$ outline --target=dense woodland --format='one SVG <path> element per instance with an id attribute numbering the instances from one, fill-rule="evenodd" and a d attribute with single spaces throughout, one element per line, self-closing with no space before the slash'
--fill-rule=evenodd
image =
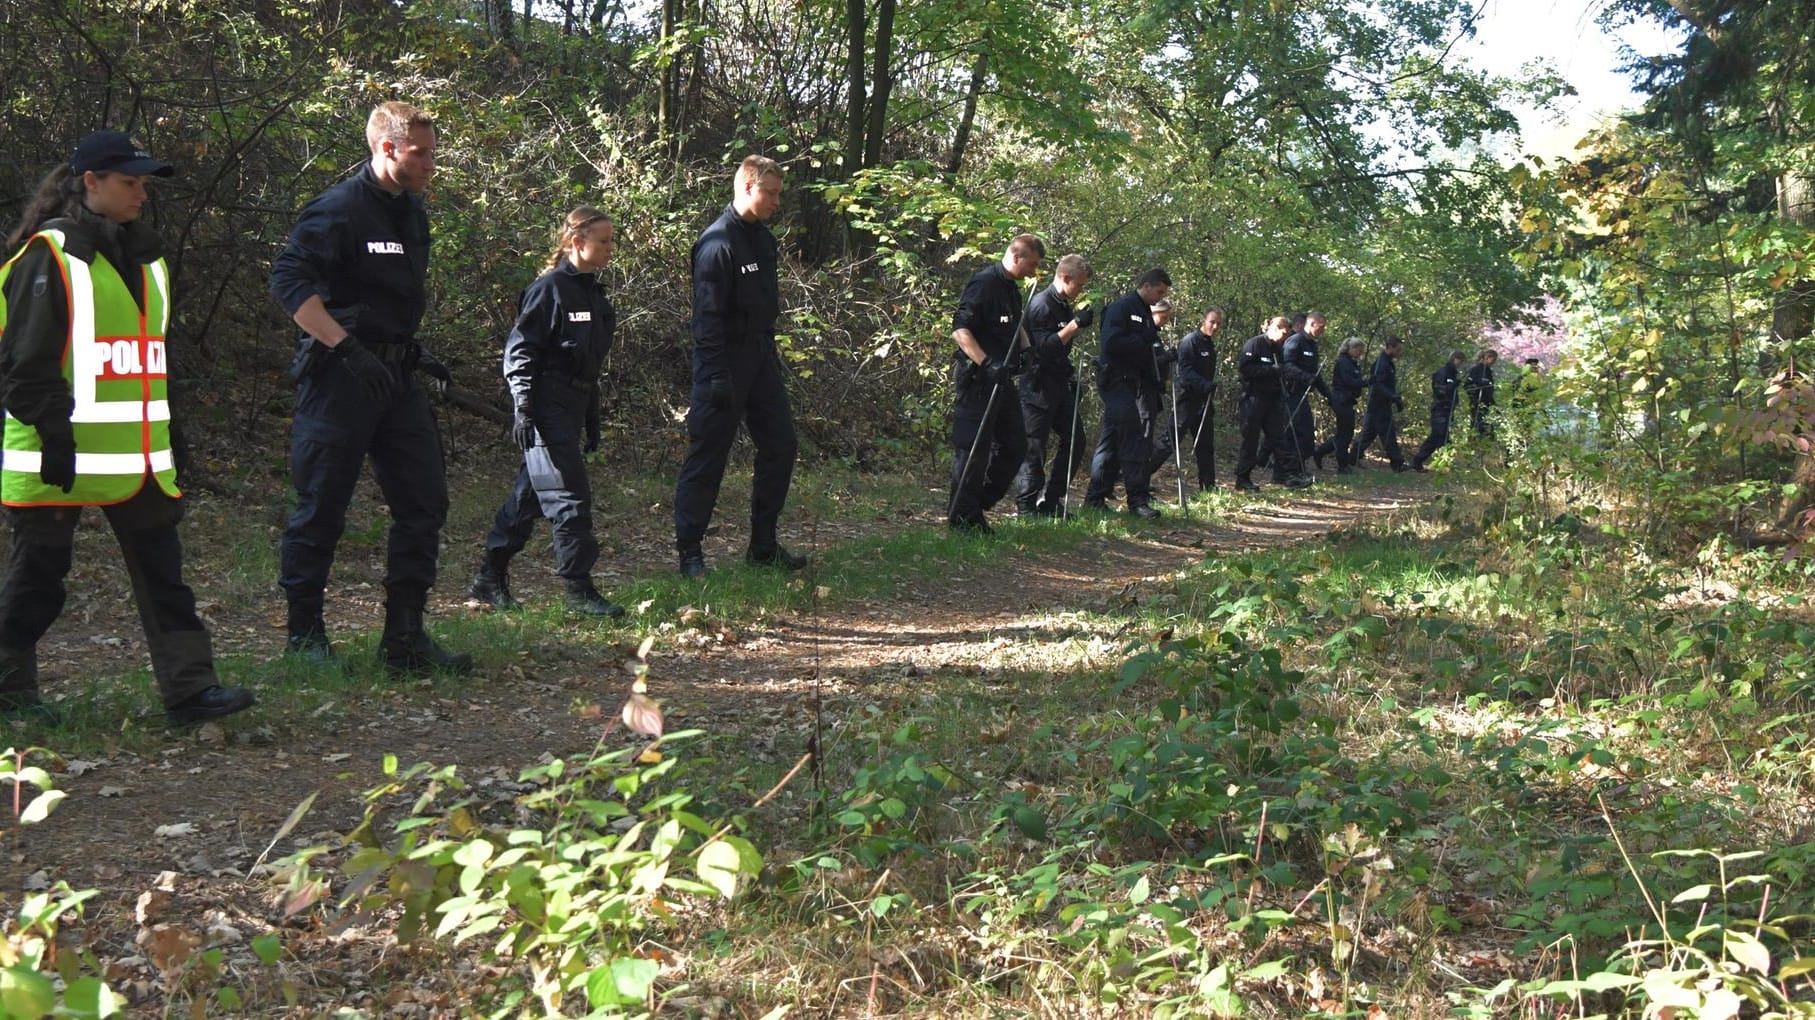
<path id="1" fill-rule="evenodd" d="M 583 631 L 553 616 L 449 618 L 511 702 L 610 722 L 590 758 L 509 760 L 518 786 L 389 757 L 339 841 L 277 808 L 274 866 L 205 889 L 264 933 L 159 957 L 133 1005 L 317 1015 L 355 1001 L 372 1016 L 409 1001 L 427 1015 L 902 1016 L 1815 1017 L 1810 903 L 1815 903 L 1815 622 L 1805 606 L 1814 476 L 1815 0 L 1593 0 L 1589 18 L 1667 27 L 1670 49 L 1624 56 L 1644 104 L 1590 132 L 1566 158 L 1524 157 L 1515 108 L 1547 109 L 1569 86 L 1545 67 L 1500 79 L 1457 59 L 1483 14 L 1480 0 L 659 0 L 15 0 L 0 6 L 0 220 L 10 220 L 67 142 L 102 125 L 129 130 L 180 172 L 156 187 L 151 218 L 173 245 L 175 402 L 202 454 L 195 487 L 225 506 L 279 506 L 292 329 L 266 291 L 268 267 L 301 203 L 360 164 L 365 111 L 394 97 L 430 108 L 440 127 L 428 336 L 466 393 L 500 408 L 499 347 L 565 209 L 595 203 L 616 217 L 618 344 L 607 373 L 607 513 L 658 519 L 682 447 L 691 246 L 749 151 L 783 162 L 784 351 L 807 463 L 791 513 L 828 531 L 809 584 L 727 571 L 703 590 L 668 576 L 625 578 L 629 633 Z M 1406 337 L 1404 435 L 1421 438 L 1427 379 L 1453 348 L 1500 347 L 1504 420 L 1494 443 L 1458 435 L 1436 477 L 1319 484 L 1366 507 L 1296 546 L 1224 541 L 1273 498 L 1210 494 L 1176 513 L 1193 564 L 1110 591 L 1066 591 L 952 664 L 879 659 L 843 701 L 823 697 L 815 644 L 810 697 L 691 706 L 700 734 L 625 745 L 626 731 L 659 735 L 663 671 L 745 669 L 738 633 L 787 644 L 781 619 L 828 613 L 860 635 L 875 611 L 908 613 L 1031 559 L 1130 547 L 1147 535 L 1121 519 L 1040 532 L 1020 521 L 989 547 L 895 521 L 938 500 L 950 402 L 950 314 L 963 280 L 1021 230 L 1094 262 L 1099 305 L 1155 264 L 1171 270 L 1180 333 L 1213 304 L 1228 309 L 1224 358 L 1270 314 L 1326 310 L 1332 339 Z M 326 749 L 380 698 L 401 717 L 448 691 L 389 693 L 367 676 L 326 678 L 247 653 L 284 748 Z M 29 897 L 8 915 L 0 1013 L 103 999 L 131 970 L 36 957 L 62 916 Z M 530 691 L 551 643 L 576 662 L 624 662 L 650 684 L 629 697 Z M 63 922 L 102 960 L 133 951 L 132 876 Z M 271 564 L 241 547 L 201 562 L 225 615 L 270 600 Z M 144 753 L 149 739 L 99 723 L 58 736 L 91 756 Z M 494 422 L 448 408 L 449 446 L 494 450 L 506 442 Z M 434 949 L 357 957 L 346 926 Z M 449 526 L 473 531 L 508 478 L 500 471 Z M 1519 386 L 1526 356 L 1544 362 L 1542 385 Z M 9 755 L 23 786 L 53 782 Z"/>
<path id="2" fill-rule="evenodd" d="M 1543 99 L 1555 82 L 1494 80 L 1442 58 L 1471 22 L 1469 4 L 1439 0 L 1367 5 L 1327 2 L 1045 7 L 1023 3 L 667 4 L 657 13 L 610 3 L 27 3 L 7 5 L 0 86 L 9 99 L 0 194 L 13 209 L 66 141 L 102 123 L 129 129 L 182 170 L 156 197 L 155 222 L 178 246 L 180 368 L 190 410 L 217 450 L 281 441 L 287 389 L 279 373 L 291 331 L 265 292 L 265 271 L 299 204 L 362 159 L 361 117 L 376 100 L 401 95 L 441 118 L 442 168 L 431 199 L 436 241 L 430 335 L 469 389 L 496 393 L 496 357 L 520 289 L 540 266 L 553 223 L 573 203 L 598 202 L 619 218 L 621 242 L 611 282 L 622 312 L 614 412 L 629 452 L 667 435 L 686 371 L 686 252 L 696 231 L 726 201 L 728 167 L 750 150 L 783 160 L 791 186 L 779 227 L 789 265 L 787 334 L 809 446 L 821 455 L 870 457 L 879 447 L 930 448 L 942 430 L 950 307 L 963 277 L 1019 229 L 1041 232 L 1056 252 L 1083 251 L 1099 268 L 1098 301 L 1111 299 L 1150 264 L 1172 269 L 1188 319 L 1212 303 L 1226 305 L 1237 341 L 1269 314 L 1315 306 L 1337 309 L 1337 335 L 1406 334 L 1433 368 L 1450 346 L 1473 346 L 1484 322 L 1516 319 L 1540 294 L 1540 275 L 1506 257 L 1523 246 L 1512 183 L 1499 159 L 1513 95 Z"/>

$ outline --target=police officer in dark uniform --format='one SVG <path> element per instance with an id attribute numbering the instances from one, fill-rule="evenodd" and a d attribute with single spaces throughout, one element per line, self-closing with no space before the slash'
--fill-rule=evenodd
<path id="1" fill-rule="evenodd" d="M 1236 491 L 1259 491 L 1251 476 L 1263 441 L 1272 452 L 1273 481 L 1295 489 L 1311 485 L 1311 480 L 1301 472 L 1297 450 L 1287 433 L 1285 391 L 1281 371 L 1284 341 L 1291 327 L 1291 321 L 1282 315 L 1269 320 L 1263 333 L 1250 339 L 1243 345 L 1237 364 L 1242 384 L 1241 407 L 1241 445 L 1235 467 Z"/>
<path id="2" fill-rule="evenodd" d="M 1356 406 L 1367 385 L 1358 360 L 1365 355 L 1365 344 L 1360 338 L 1351 338 L 1343 344 L 1333 364 L 1330 401 L 1335 420 L 1334 434 L 1316 449 L 1318 458 L 1335 455 L 1338 474 L 1351 474 L 1355 470 L 1350 459 L 1357 420 Z"/>
<path id="3" fill-rule="evenodd" d="M 1208 491 L 1215 487 L 1215 424 L 1211 414 L 1214 394 L 1218 386 L 1218 367 L 1213 339 L 1222 327 L 1225 315 L 1221 308 L 1212 308 L 1205 314 L 1200 327 L 1187 334 L 1177 346 L 1177 392 L 1175 399 L 1181 433 L 1192 435 L 1192 449 L 1195 461 L 1199 491 Z"/>
<path id="4" fill-rule="evenodd" d="M 778 521 L 789 489 L 798 446 L 775 338 L 775 323 L 780 313 L 777 242 L 765 223 L 779 210 L 784 183 L 781 168 L 773 159 L 754 155 L 744 158 L 735 175 L 733 201 L 700 236 L 693 248 L 692 384 L 687 424 L 691 443 L 677 482 L 674 511 L 680 572 L 689 579 L 703 577 L 707 569 L 702 547 L 739 425 L 747 429 L 755 449 L 747 562 L 793 570 L 805 568 L 808 559 L 787 551 L 777 540 Z"/>
<path id="5" fill-rule="evenodd" d="M 1374 362 L 1367 380 L 1368 398 L 1361 434 L 1357 439 L 1349 458 L 1350 464 L 1359 468 L 1366 450 L 1377 436 L 1394 472 L 1404 471 L 1406 466 L 1398 438 L 1395 410 L 1403 410 L 1404 403 L 1397 384 L 1396 360 L 1402 349 L 1402 339 L 1390 336 L 1384 343 L 1382 352 Z"/>
<path id="6" fill-rule="evenodd" d="M 1161 341 L 1151 309 L 1171 292 L 1171 279 L 1165 269 L 1155 267 L 1138 277 L 1133 291 L 1108 306 L 1104 311 L 1100 336 L 1101 351 L 1097 361 L 1097 385 L 1103 408 L 1099 441 L 1092 460 L 1090 485 L 1085 496 L 1085 507 L 1106 511 L 1119 475 L 1125 487 L 1128 512 L 1144 519 L 1157 519 L 1161 513 L 1151 506 L 1151 470 L 1161 391 Z M 1166 347 L 1167 363 L 1174 353 Z"/>
<path id="7" fill-rule="evenodd" d="M 1073 254 L 1059 260 L 1052 285 L 1040 291 L 1028 304 L 1025 321 L 1032 352 L 1033 368 L 1019 378 L 1020 397 L 1026 432 L 1027 450 L 1017 482 L 1017 507 L 1020 514 L 1062 515 L 1069 480 L 1083 457 L 1083 428 L 1077 412 L 1078 389 L 1072 357 L 1074 339 L 1094 321 L 1094 311 L 1088 307 L 1074 311 L 1072 304 L 1090 282 L 1093 270 L 1082 256 Z M 1047 438 L 1056 437 L 1050 478 L 1046 472 Z"/>
<path id="8" fill-rule="evenodd" d="M 422 627 L 428 591 L 435 582 L 440 532 L 448 510 L 445 466 L 435 417 L 413 374 L 419 370 L 444 389 L 450 374 L 416 339 L 426 306 L 429 226 L 421 197 L 435 170 L 436 130 L 431 115 L 405 103 L 387 102 L 374 109 L 365 128 L 372 159 L 356 174 L 309 202 L 272 268 L 271 292 L 303 331 L 292 371 L 298 384 L 289 462 L 299 502 L 282 538 L 280 582 L 288 601 L 288 650 L 314 659 L 332 658 L 322 614 L 325 585 L 361 468 L 368 456 L 392 517 L 388 541 L 384 627 L 378 658 L 391 672 L 470 671 L 472 657 L 441 650 Z"/>
<path id="9" fill-rule="evenodd" d="M 1314 391 L 1322 395 L 1327 402 L 1333 402 L 1331 389 L 1321 376 L 1319 340 L 1325 328 L 1326 317 L 1318 312 L 1307 312 L 1299 329 L 1287 338 L 1283 347 L 1281 369 L 1288 405 L 1287 430 L 1296 450 L 1301 469 L 1306 460 L 1315 457 L 1321 469 L 1321 455 L 1316 452 L 1314 416 L 1308 395 Z"/>
<path id="10" fill-rule="evenodd" d="M 1492 435 L 1491 409 L 1495 403 L 1495 385 L 1494 368 L 1498 355 L 1494 348 L 1483 348 L 1478 355 L 1476 364 L 1470 367 L 1465 380 L 1465 388 L 1471 407 L 1471 424 L 1476 435 L 1485 438 Z"/>
<path id="11" fill-rule="evenodd" d="M 1463 350 L 1452 350 L 1449 360 L 1432 376 L 1432 395 L 1429 434 L 1411 460 L 1410 466 L 1413 471 L 1424 472 L 1429 459 L 1448 442 L 1454 412 L 1459 400 L 1462 377 L 1461 368 L 1467 358 Z"/>
<path id="12" fill-rule="evenodd" d="M 589 616 L 618 617 L 625 611 L 599 594 L 590 576 L 600 550 L 593 531 L 591 487 L 583 454 L 597 450 L 601 437 L 599 375 L 613 342 L 616 313 L 597 275 L 609 261 L 615 243 L 614 224 L 598 209 L 580 206 L 565 217 L 558 245 L 543 273 L 523 292 L 515 325 L 506 341 L 501 363 L 514 408 L 513 437 L 524 454 L 524 462 L 510 496 L 498 510 L 470 593 L 498 609 L 518 606 L 508 587 L 508 563 L 527 543 L 537 518 L 551 521 L 558 574 L 564 581 L 568 608 Z"/>
<path id="13" fill-rule="evenodd" d="M 1023 301 L 1019 281 L 1034 277 L 1044 254 L 1044 243 L 1032 234 L 1020 234 L 1010 242 L 1001 260 L 976 272 L 967 283 L 953 319 L 955 400 L 952 439 L 954 457 L 946 523 L 954 530 L 991 533 L 984 513 L 1006 494 L 1026 456 L 1027 437 L 1014 379 L 1023 369 L 1029 351 L 1022 325 Z"/>

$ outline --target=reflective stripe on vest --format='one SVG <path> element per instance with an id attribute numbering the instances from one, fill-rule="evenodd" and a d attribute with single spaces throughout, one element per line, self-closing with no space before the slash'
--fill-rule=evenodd
<path id="1" fill-rule="evenodd" d="M 7 415 L 3 432 L 4 460 L 0 462 L 0 501 L 10 506 L 91 505 L 123 502 L 139 492 L 149 471 L 168 495 L 178 496 L 170 442 L 165 333 L 168 323 L 169 285 L 167 265 L 161 259 L 142 267 L 144 309 L 139 307 L 116 269 L 99 255 L 92 265 L 67 255 L 62 231 L 46 229 L 32 238 L 49 244 L 63 274 L 68 296 L 69 338 L 61 365 L 73 399 L 71 422 L 76 444 L 76 480 L 69 494 L 43 483 L 38 474 L 42 457 L 38 430 Z M 4 342 L 5 307 L 0 295 L 0 343 Z M 16 258 L 0 270 L 0 287 L 12 270 Z"/>

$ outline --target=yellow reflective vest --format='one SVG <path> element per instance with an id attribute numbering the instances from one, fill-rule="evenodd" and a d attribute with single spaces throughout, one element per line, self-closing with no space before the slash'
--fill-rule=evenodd
<path id="1" fill-rule="evenodd" d="M 116 268 L 97 253 L 92 263 L 66 254 L 64 232 L 51 228 L 35 234 L 19 252 L 38 242 L 49 244 L 61 270 L 68 303 L 69 334 L 60 368 L 73 396 L 72 425 L 76 449 L 76 479 L 71 493 L 40 481 L 41 444 L 37 429 L 6 415 L 0 463 L 0 503 L 15 507 L 113 504 L 129 500 L 141 490 L 149 473 L 168 496 L 179 497 L 170 434 L 165 336 L 169 315 L 169 276 L 163 258 L 133 269 L 143 273 L 144 308 L 139 307 Z M 5 343 L 6 303 L 0 292 L 0 344 Z M 19 255 L 0 267 L 1 291 Z"/>

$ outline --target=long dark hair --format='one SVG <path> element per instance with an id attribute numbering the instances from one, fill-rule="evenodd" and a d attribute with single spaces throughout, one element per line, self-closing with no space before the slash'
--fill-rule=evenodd
<path id="1" fill-rule="evenodd" d="M 65 214 L 71 209 L 73 203 L 79 202 L 85 191 L 83 176 L 73 173 L 67 162 L 56 166 L 42 179 L 36 192 L 26 205 L 21 221 L 7 239 L 4 246 L 7 253 L 15 251 L 41 228 L 46 221 Z"/>

